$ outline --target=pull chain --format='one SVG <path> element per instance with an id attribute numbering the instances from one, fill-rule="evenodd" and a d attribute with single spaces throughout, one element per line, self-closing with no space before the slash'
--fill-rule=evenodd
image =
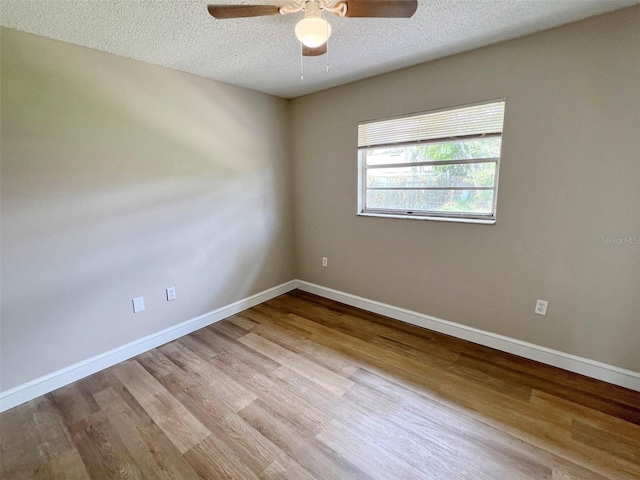
<path id="1" fill-rule="evenodd" d="M 330 29 L 328 22 L 326 24 L 327 36 L 326 47 L 327 45 L 327 50 L 326 54 L 327 58 L 326 68 L 326 72 L 329 73 L 329 27 Z"/>
<path id="2" fill-rule="evenodd" d="M 304 48 L 302 43 L 300 43 L 300 52 L 301 62 L 300 67 L 301 65 L 301 82 L 305 81 L 304 80 L 304 61 L 303 48 Z"/>

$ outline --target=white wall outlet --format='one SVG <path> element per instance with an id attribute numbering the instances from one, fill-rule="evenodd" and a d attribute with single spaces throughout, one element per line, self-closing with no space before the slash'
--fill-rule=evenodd
<path id="1" fill-rule="evenodd" d="M 175 300 L 176 298 L 176 291 L 175 287 L 170 287 L 166 289 L 166 295 L 167 301 Z"/>
<path id="2" fill-rule="evenodd" d="M 327 257 L 322 257 L 322 265 L 323 267 L 327 267 L 328 265 L 328 261 Z"/>
<path id="3" fill-rule="evenodd" d="M 546 316 L 548 304 L 548 301 L 538 299 L 536 302 L 535 311 L 535 313 L 541 315 Z"/>
<path id="4" fill-rule="evenodd" d="M 142 297 L 137 297 L 132 300 L 133 304 L 133 309 L 134 313 L 138 313 L 145 310 L 144 302 L 144 298 Z"/>

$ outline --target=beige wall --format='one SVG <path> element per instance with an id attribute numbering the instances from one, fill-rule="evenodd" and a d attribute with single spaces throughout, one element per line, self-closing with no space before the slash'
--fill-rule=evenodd
<path id="1" fill-rule="evenodd" d="M 287 101 L 186 74 L 2 28 L 1 109 L 1 387 L 2 391 L 148 335 L 293 278 L 291 198 Z M 147 311 L 133 315 L 131 298 L 144 295 Z M 165 287 L 177 287 L 177 301 L 166 302 Z"/>
<path id="2" fill-rule="evenodd" d="M 640 6 L 601 17 L 297 99 L 290 102 L 205 79 L 2 28 L 1 109 L 1 259 L 0 390 L 6 390 L 281 283 L 294 277 L 366 297 L 640 372 L 640 245 L 605 243 L 602 238 L 640 237 Z M 496 226 L 356 217 L 356 129 L 357 121 L 500 97 L 508 97 Z M 532 314 L 536 297 L 551 301 L 547 318 Z M 133 315 L 131 298 L 144 295 L 147 311 Z M 176 285 L 178 300 L 166 303 L 164 288 Z M 320 267 L 320 256 L 329 256 L 329 268 Z"/>
<path id="3" fill-rule="evenodd" d="M 640 7 L 636 7 L 593 19 L 292 100 L 296 258 L 297 278 L 390 304 L 640 372 L 640 244 L 604 244 L 603 238 L 640 237 Z M 496 224 L 492 226 L 440 222 L 356 217 L 357 173 L 356 138 L 358 121 L 496 98 L 507 97 Z M 547 317 L 533 314 L 536 298 L 550 301 Z M 328 256 L 329 268 L 321 268 L 321 256 Z"/>

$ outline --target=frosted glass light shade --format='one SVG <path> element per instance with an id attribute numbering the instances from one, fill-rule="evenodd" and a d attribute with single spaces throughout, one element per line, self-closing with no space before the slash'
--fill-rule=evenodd
<path id="1" fill-rule="evenodd" d="M 295 33 L 298 39 L 306 46 L 310 48 L 315 48 L 320 46 L 326 42 L 331 33 L 331 28 L 329 23 L 321 17 L 306 17 L 298 22 L 295 28 Z"/>

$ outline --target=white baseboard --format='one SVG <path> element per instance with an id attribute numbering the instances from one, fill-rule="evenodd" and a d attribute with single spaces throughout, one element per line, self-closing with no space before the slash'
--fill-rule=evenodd
<path id="1" fill-rule="evenodd" d="M 0 412 L 7 410 L 32 399 L 45 394 L 140 354 L 245 310 L 273 298 L 288 292 L 296 288 L 296 281 L 292 280 L 199 316 L 96 356 L 23 384 L 0 393 Z"/>
<path id="2" fill-rule="evenodd" d="M 303 281 L 297 279 L 296 284 L 298 289 L 365 310 L 441 333 L 533 360 L 637 391 L 640 391 L 640 373 L 537 345 L 460 324 L 412 311 L 368 299 Z"/>
<path id="3" fill-rule="evenodd" d="M 0 393 L 0 412 L 4 411 L 152 349 L 297 288 L 330 299 L 398 320 L 533 360 L 634 390 L 640 392 L 640 373 L 624 369 L 482 330 L 397 307 L 299 280 L 293 280 L 282 284 L 166 329 L 18 386 Z"/>

